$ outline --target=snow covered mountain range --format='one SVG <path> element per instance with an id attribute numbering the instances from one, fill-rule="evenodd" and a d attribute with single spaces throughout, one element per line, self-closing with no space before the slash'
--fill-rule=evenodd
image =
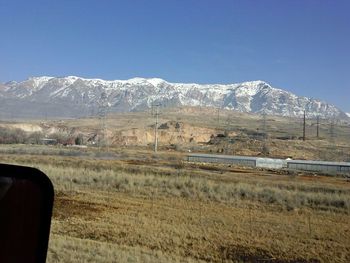
<path id="1" fill-rule="evenodd" d="M 322 101 L 298 96 L 281 89 L 274 88 L 264 81 L 255 81 L 224 85 L 220 84 L 212 84 L 208 85 L 196 84 L 170 83 L 160 78 L 134 78 L 127 80 L 119 80 L 109 81 L 98 79 L 86 79 L 74 76 L 66 77 L 33 77 L 21 82 L 12 81 L 4 84 L 0 84 L 0 116 L 11 117 L 77 117 L 97 114 L 99 102 L 103 93 L 106 97 L 110 112 L 144 110 L 151 107 L 152 103 L 161 103 L 164 107 L 181 106 L 201 106 L 216 107 L 250 113 L 262 113 L 294 117 L 301 117 L 305 108 L 308 118 L 316 117 L 349 119 L 348 115 L 335 106 Z"/>

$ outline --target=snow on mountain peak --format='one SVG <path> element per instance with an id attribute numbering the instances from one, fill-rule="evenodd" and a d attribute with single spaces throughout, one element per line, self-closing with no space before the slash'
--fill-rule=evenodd
<path id="1" fill-rule="evenodd" d="M 46 82 L 54 78 L 55 77 L 45 76 L 41 76 L 39 77 L 31 77 L 27 80 L 35 81 L 34 82 L 39 84 L 40 83 Z"/>
<path id="2" fill-rule="evenodd" d="M 34 90 L 38 90 L 42 88 L 46 83 L 52 79 L 53 79 L 53 77 L 45 76 L 42 76 L 38 77 L 31 77 L 27 80 L 30 82 L 33 82 L 33 88 Z M 30 93 L 31 95 L 31 92 Z"/>
<path id="3" fill-rule="evenodd" d="M 37 105 L 42 110 L 39 106 L 49 101 L 51 106 L 56 105 L 57 108 L 64 107 L 64 111 L 75 116 L 79 116 L 84 112 L 95 109 L 102 92 L 106 92 L 111 111 L 124 111 L 143 110 L 150 106 L 155 100 L 165 106 L 205 106 L 219 107 L 243 112 L 264 113 L 294 117 L 300 117 L 306 109 L 309 117 L 318 116 L 325 118 L 336 116 L 343 118 L 350 115 L 341 111 L 336 107 L 321 101 L 297 96 L 287 91 L 274 88 L 266 82 L 261 80 L 230 84 L 171 83 L 159 78 L 142 78 L 138 77 L 125 80 L 115 80 L 87 79 L 74 76 L 61 77 L 57 78 L 44 76 L 45 77 L 34 77 L 22 82 L 13 82 L 6 84 L 3 90 L 1 99 L 12 98 L 18 98 L 20 104 L 22 99 L 30 101 L 33 106 Z M 56 115 L 61 114 L 58 109 Z"/>
<path id="4" fill-rule="evenodd" d="M 151 84 L 156 87 L 161 84 L 166 83 L 166 81 L 162 79 L 158 78 L 151 78 L 146 80 Z"/>
<path id="5" fill-rule="evenodd" d="M 135 85 L 139 85 L 150 84 L 156 87 L 161 84 L 166 82 L 165 80 L 158 78 L 144 78 L 136 77 L 126 80 L 115 80 L 114 82 L 126 83 Z"/>
<path id="6" fill-rule="evenodd" d="M 266 86 L 272 87 L 266 82 L 261 80 L 258 80 L 254 81 L 248 81 L 240 83 L 240 85 L 243 85 L 251 87 L 258 87 L 268 85 Z"/>
<path id="7" fill-rule="evenodd" d="M 73 80 L 74 81 L 78 79 L 83 79 L 76 76 L 68 76 L 66 77 L 62 77 L 65 79 L 69 80 Z M 86 80 L 88 80 L 87 78 Z"/>
<path id="8" fill-rule="evenodd" d="M 270 85 L 263 81 L 257 80 L 259 81 L 252 81 L 240 83 L 235 85 L 236 87 L 236 94 L 239 96 L 253 96 L 263 89 L 266 88 L 274 90 L 276 90 L 270 86 Z"/>
<path id="9" fill-rule="evenodd" d="M 29 77 L 29 80 L 40 81 L 48 81 L 53 78 L 55 77 L 47 76 L 40 76 L 38 77 Z"/>

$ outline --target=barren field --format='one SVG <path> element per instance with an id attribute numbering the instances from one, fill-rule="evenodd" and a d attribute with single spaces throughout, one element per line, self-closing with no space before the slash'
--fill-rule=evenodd
<path id="1" fill-rule="evenodd" d="M 185 162 L 184 157 L 188 151 L 214 153 L 337 161 L 350 161 L 350 126 L 345 123 L 330 124 L 329 120 L 321 120 L 318 139 L 314 120 L 307 120 L 307 141 L 301 141 L 302 129 L 302 120 L 235 113 L 207 108 L 184 108 L 179 109 L 161 109 L 159 120 L 159 153 L 152 152 L 154 136 L 154 117 L 151 112 L 114 114 L 105 119 L 108 147 L 99 145 L 101 120 L 92 117 L 72 120 L 0 122 L 1 135 L 19 141 L 28 135 L 26 144 L 0 144 L 0 162 L 34 166 L 45 172 L 52 180 L 56 193 L 48 258 L 48 262 L 274 262 L 350 262 L 350 182 L 348 177 L 327 177 L 319 174 L 255 169 L 223 165 L 194 164 Z M 63 139 L 78 139 L 86 145 L 38 145 L 41 137 Z"/>
<path id="2" fill-rule="evenodd" d="M 103 158 L 67 157 L 56 155 L 28 155 L 0 154 L 0 162 L 24 164 L 37 167 L 49 175 L 54 184 L 56 192 L 54 212 L 48 258 L 48 262 L 253 262 L 259 261 L 270 262 L 350 262 L 350 182 L 347 178 L 317 176 L 309 174 L 246 169 L 241 167 L 199 165 L 183 162 L 181 154 L 161 152 L 156 156 L 147 150 L 119 152 L 125 159 L 113 160 Z"/>

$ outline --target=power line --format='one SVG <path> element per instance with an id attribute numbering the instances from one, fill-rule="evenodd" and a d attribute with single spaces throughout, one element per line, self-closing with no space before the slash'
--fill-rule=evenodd
<path id="1" fill-rule="evenodd" d="M 267 115 L 265 111 L 264 110 L 262 115 L 263 117 L 263 131 L 267 136 Z"/>
<path id="2" fill-rule="evenodd" d="M 155 116 L 155 128 L 154 133 L 155 131 L 154 144 L 154 152 L 157 153 L 158 147 L 158 130 L 159 114 L 159 107 L 162 105 L 158 103 L 159 104 L 153 104 L 152 107 L 152 115 Z M 155 114 L 154 111 L 154 106 L 155 108 Z"/>
<path id="3" fill-rule="evenodd" d="M 303 122 L 303 141 L 306 141 L 306 112 L 304 109 Z"/>
<path id="4" fill-rule="evenodd" d="M 99 149 L 101 149 L 101 147 L 106 146 L 108 152 L 109 150 L 107 131 L 107 121 L 106 121 L 108 109 L 110 105 L 108 102 L 107 94 L 104 92 L 102 92 L 99 100 L 98 101 L 98 111 L 99 123 L 100 125 L 99 130 L 98 143 Z"/>
<path id="5" fill-rule="evenodd" d="M 220 126 L 220 107 L 218 107 L 217 110 L 217 128 L 221 127 Z"/>
<path id="6" fill-rule="evenodd" d="M 314 122 L 311 123 L 311 126 L 315 126 L 316 128 L 316 138 L 319 139 L 320 137 L 320 118 L 319 114 L 316 118 L 316 123 Z"/>
<path id="7" fill-rule="evenodd" d="M 268 143 L 267 138 L 268 140 L 267 125 L 267 114 L 265 110 L 264 110 L 262 114 L 263 120 L 263 136 L 262 134 L 263 138 L 262 138 L 263 140 L 262 153 L 265 155 L 269 154 L 269 150 Z"/>
<path id="8" fill-rule="evenodd" d="M 334 147 L 335 143 L 335 120 L 334 117 L 331 121 L 330 128 L 330 142 Z"/>

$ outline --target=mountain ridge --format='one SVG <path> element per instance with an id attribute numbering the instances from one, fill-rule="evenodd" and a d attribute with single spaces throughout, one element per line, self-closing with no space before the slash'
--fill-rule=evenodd
<path id="1" fill-rule="evenodd" d="M 40 77 L 31 77 L 24 81 L 18 82 L 12 81 L 0 85 L 0 101 L 10 109 L 19 108 L 21 103 L 31 107 L 32 115 L 41 115 L 40 110 L 49 116 L 59 116 L 63 112 L 65 117 L 74 117 L 92 115 L 97 113 L 102 94 L 105 94 L 106 100 L 110 106 L 109 111 L 135 111 L 149 109 L 153 103 L 161 103 L 164 107 L 179 106 L 204 106 L 215 107 L 243 112 L 262 114 L 263 113 L 291 117 L 301 117 L 306 109 L 307 117 L 312 118 L 319 116 L 323 118 L 333 118 L 348 119 L 348 115 L 335 106 L 326 102 L 296 95 L 288 91 L 273 87 L 265 81 L 260 80 L 229 84 L 172 83 L 160 78 L 143 78 L 137 77 L 126 80 L 105 80 L 96 78 L 90 79 L 76 76 L 58 77 L 42 76 Z M 6 110 L 0 106 L 0 110 Z"/>

